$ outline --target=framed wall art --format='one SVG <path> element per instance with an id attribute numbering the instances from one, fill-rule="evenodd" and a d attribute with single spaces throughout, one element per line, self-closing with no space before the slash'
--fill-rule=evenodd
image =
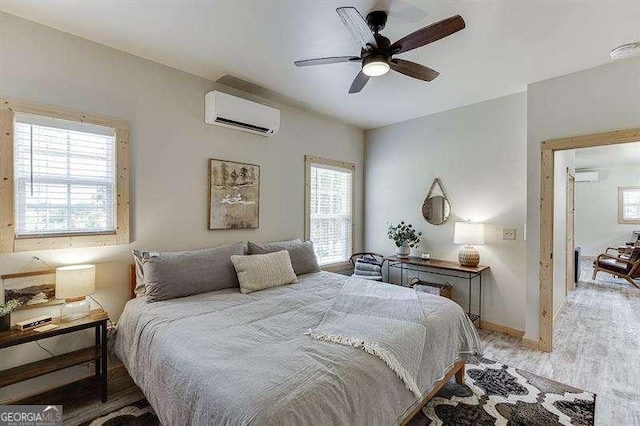
<path id="1" fill-rule="evenodd" d="M 251 164 L 215 159 L 209 159 L 209 215 L 208 224 L 210 230 L 231 229 L 257 229 L 259 225 L 260 179 L 260 166 Z"/>
<path id="2" fill-rule="evenodd" d="M 4 291 L 4 301 L 16 299 L 21 303 L 19 309 L 23 309 L 60 304 L 65 302 L 63 300 L 55 298 L 55 270 L 44 270 L 2 275 L 0 277 Z"/>

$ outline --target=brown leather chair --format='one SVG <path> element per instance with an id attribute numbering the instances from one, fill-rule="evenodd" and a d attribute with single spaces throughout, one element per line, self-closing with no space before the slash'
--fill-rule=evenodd
<path id="1" fill-rule="evenodd" d="M 640 286 L 633 280 L 640 279 L 640 247 L 634 247 L 628 258 L 619 255 L 615 256 L 605 253 L 599 255 L 594 263 L 594 268 L 593 279 L 595 280 L 598 272 L 600 271 L 605 272 L 618 277 L 623 278 L 636 288 L 640 288 Z"/>

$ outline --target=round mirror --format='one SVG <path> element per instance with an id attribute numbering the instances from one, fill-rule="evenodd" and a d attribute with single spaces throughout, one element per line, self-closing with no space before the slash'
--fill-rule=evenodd
<path id="1" fill-rule="evenodd" d="M 424 202 L 422 209 L 422 214 L 427 222 L 433 225 L 439 225 L 445 223 L 448 219 L 451 211 L 449 202 L 447 198 L 441 195 L 429 196 Z"/>

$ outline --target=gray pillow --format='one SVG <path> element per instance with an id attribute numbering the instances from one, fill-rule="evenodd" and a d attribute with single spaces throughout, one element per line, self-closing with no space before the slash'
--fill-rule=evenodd
<path id="1" fill-rule="evenodd" d="M 293 239 L 289 240 L 276 242 L 260 243 L 248 242 L 248 255 L 259 254 L 265 254 L 288 249 L 302 244 L 302 239 Z M 253 249 L 257 252 L 252 252 Z"/>
<path id="2" fill-rule="evenodd" d="M 284 250 L 288 251 L 294 271 L 297 276 L 320 271 L 315 253 L 311 241 L 302 242 L 301 240 L 292 240 L 288 241 L 261 244 L 259 243 L 248 242 L 248 251 L 249 255 L 262 254 L 266 254 Z"/>
<path id="3" fill-rule="evenodd" d="M 237 243 L 209 249 L 194 251 L 172 252 L 134 252 L 136 263 L 141 265 L 141 270 L 148 302 L 153 302 L 229 288 L 236 288 L 240 285 L 231 259 L 231 255 L 244 255 L 246 251 L 245 243 Z"/>

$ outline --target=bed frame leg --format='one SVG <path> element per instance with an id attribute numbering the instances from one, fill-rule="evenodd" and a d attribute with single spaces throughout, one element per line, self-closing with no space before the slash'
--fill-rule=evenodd
<path id="1" fill-rule="evenodd" d="M 412 407 L 404 413 L 399 422 L 399 426 L 406 426 L 420 409 L 447 383 L 448 383 L 455 374 L 456 383 L 462 384 L 464 383 L 465 361 L 459 360 L 449 369 L 441 380 L 435 383 L 433 388 L 421 400 L 414 403 Z"/>
<path id="2" fill-rule="evenodd" d="M 463 362 L 462 364 L 458 370 L 455 374 L 455 379 L 456 383 L 461 385 L 464 384 L 465 369 L 465 365 Z"/>

